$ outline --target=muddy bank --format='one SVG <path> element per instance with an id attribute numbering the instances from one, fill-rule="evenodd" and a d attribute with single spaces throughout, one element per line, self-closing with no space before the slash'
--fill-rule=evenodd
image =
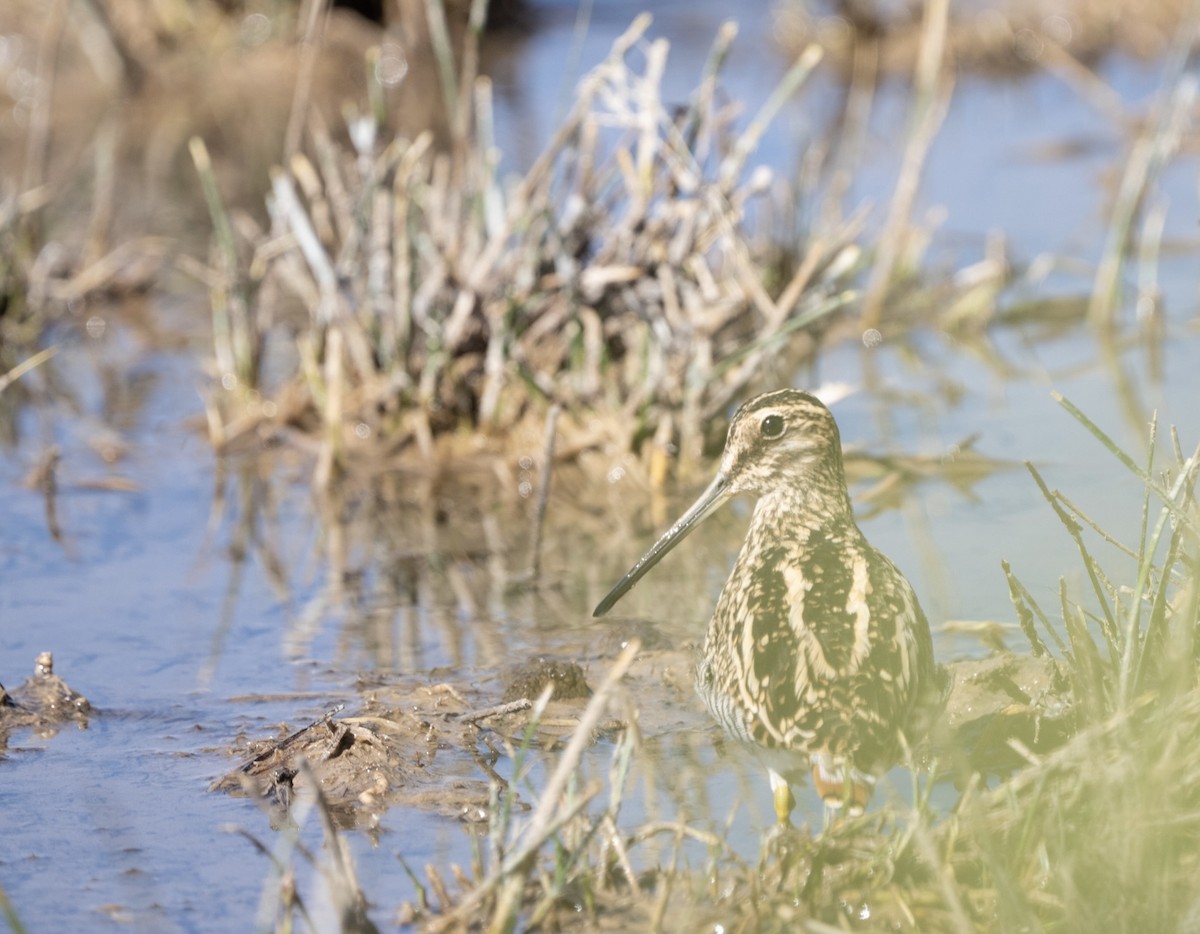
<path id="1" fill-rule="evenodd" d="M 551 758 L 576 731 L 592 693 L 588 682 L 611 663 L 595 656 L 581 663 L 561 658 L 536 660 L 468 681 L 387 684 L 374 677 L 361 686 L 362 702 L 351 711 L 340 708 L 297 730 L 284 727 L 280 738 L 243 737 L 223 754 L 245 761 L 213 784 L 211 790 L 254 795 L 285 811 L 297 790 L 314 778 L 342 827 L 371 826 L 391 807 L 416 808 L 468 823 L 488 824 L 497 787 L 515 791 L 519 808 L 532 805 L 494 767 L 500 758 L 514 759 L 526 745 Z M 952 686 L 942 720 L 920 758 L 940 762 L 942 778 L 964 787 L 972 776 L 1004 776 L 1061 745 L 1074 733 L 1074 719 L 1063 676 L 1051 660 L 999 652 L 983 659 L 948 662 Z M 625 676 L 605 718 L 592 730 L 591 743 L 613 742 L 622 731 L 634 730 L 639 743 L 660 748 L 680 742 L 708 743 L 737 756 L 737 744 L 724 739 L 693 690 L 694 649 L 641 648 Z M 302 772 L 299 760 L 306 760 L 311 769 Z M 545 690 L 549 702 L 538 703 Z"/>

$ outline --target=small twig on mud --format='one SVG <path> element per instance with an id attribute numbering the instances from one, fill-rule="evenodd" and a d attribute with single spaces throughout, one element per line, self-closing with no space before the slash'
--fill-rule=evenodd
<path id="1" fill-rule="evenodd" d="M 542 478 L 536 505 L 531 552 L 531 580 L 535 587 L 540 577 L 541 561 L 541 550 L 546 512 L 555 452 L 557 421 L 562 408 L 556 404 L 551 406 L 547 416 L 545 436 L 541 467 Z"/>
<path id="2" fill-rule="evenodd" d="M 525 697 L 517 700 L 465 713 L 457 717 L 461 722 L 474 723 L 486 719 L 532 708 L 532 702 Z"/>
<path id="3" fill-rule="evenodd" d="M 311 731 L 320 726 L 332 728 L 333 718 L 346 707 L 344 703 L 340 703 L 330 710 L 322 717 L 313 721 L 274 743 L 268 748 L 252 757 L 240 767 L 240 771 L 247 774 L 252 772 L 255 766 L 276 755 L 283 752 L 294 745 Z"/>
<path id="4" fill-rule="evenodd" d="M 670 834 L 691 839 L 711 848 L 718 848 L 725 845 L 723 838 L 717 835 L 691 826 L 681 821 L 673 821 L 660 820 L 648 822 L 640 826 L 632 835 L 630 841 L 631 845 L 638 845 L 658 835 L 665 834 Z"/>

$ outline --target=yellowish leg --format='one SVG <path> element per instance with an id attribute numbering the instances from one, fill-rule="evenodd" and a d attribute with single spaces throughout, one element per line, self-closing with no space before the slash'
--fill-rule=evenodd
<path id="1" fill-rule="evenodd" d="M 773 793 L 774 808 L 778 822 L 781 826 L 790 826 L 790 815 L 795 805 L 795 800 L 789 785 L 786 780 L 772 769 L 769 769 L 769 778 Z"/>

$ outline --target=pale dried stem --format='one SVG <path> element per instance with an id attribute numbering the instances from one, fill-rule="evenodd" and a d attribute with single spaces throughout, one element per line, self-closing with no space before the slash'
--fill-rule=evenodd
<path id="1" fill-rule="evenodd" d="M 944 70 L 945 45 L 949 0 L 928 0 L 925 7 L 920 49 L 914 79 L 915 90 L 914 117 L 895 189 L 865 293 L 862 318 L 864 328 L 876 328 L 881 323 L 884 303 L 906 243 L 905 232 L 909 225 L 927 156 L 948 108 L 952 79 Z"/>
<path id="2" fill-rule="evenodd" d="M 284 139 L 283 158 L 285 162 L 298 151 L 310 108 L 313 77 L 323 38 L 328 15 L 328 0 L 307 0 L 300 15 L 305 28 L 301 40 L 300 65 Z"/>

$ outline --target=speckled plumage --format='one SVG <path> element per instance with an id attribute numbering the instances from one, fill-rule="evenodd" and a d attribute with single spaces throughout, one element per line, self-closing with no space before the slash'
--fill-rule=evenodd
<path id="1" fill-rule="evenodd" d="M 785 822 L 793 804 L 785 777 L 797 758 L 810 762 L 817 790 L 829 804 L 865 805 L 874 777 L 898 761 L 904 736 L 912 743 L 924 731 L 942 691 L 942 677 L 934 662 L 929 626 L 908 581 L 887 558 L 868 543 L 854 521 L 843 471 L 839 434 L 833 416 L 816 397 L 790 388 L 762 395 L 742 406 L 733 417 L 717 477 L 691 508 L 632 569 L 595 610 L 600 616 L 695 526 L 730 497 L 742 493 L 758 497 L 747 537 L 715 607 L 697 674 L 697 689 L 715 719 L 734 737 L 764 749 L 780 820 Z"/>

